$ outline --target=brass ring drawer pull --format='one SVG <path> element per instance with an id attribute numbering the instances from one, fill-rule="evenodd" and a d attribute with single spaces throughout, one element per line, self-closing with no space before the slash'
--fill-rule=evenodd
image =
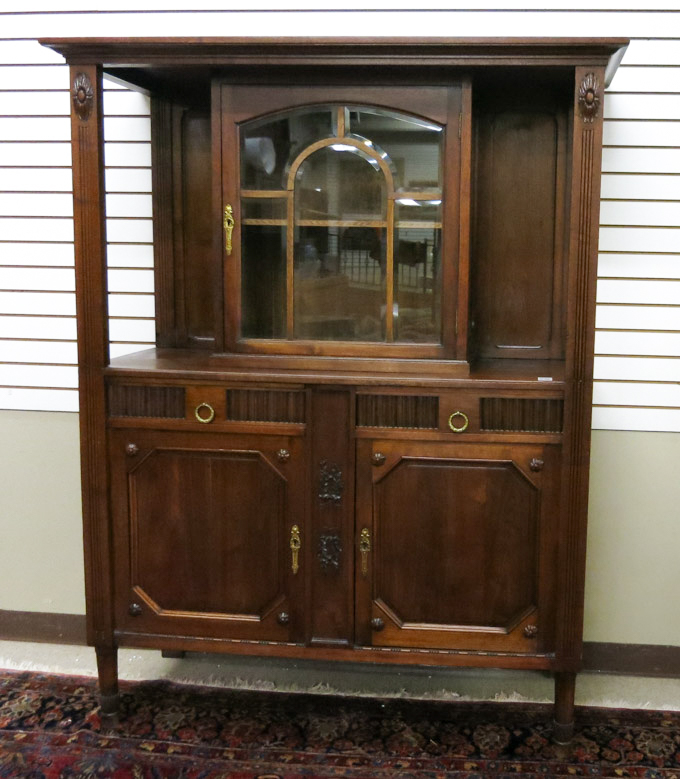
<path id="1" fill-rule="evenodd" d="M 463 411 L 455 411 L 448 417 L 448 426 L 453 433 L 462 433 L 468 428 L 469 422 L 468 416 Z M 463 423 L 456 425 L 455 422 Z"/>
<path id="2" fill-rule="evenodd" d="M 211 423 L 215 417 L 215 410 L 208 402 L 201 402 L 196 407 L 195 412 L 195 416 L 198 422 L 205 424 Z M 205 410 L 208 414 L 202 414 Z"/>

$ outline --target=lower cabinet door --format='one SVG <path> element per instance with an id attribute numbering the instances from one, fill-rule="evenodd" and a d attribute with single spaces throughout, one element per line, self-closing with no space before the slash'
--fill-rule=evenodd
<path id="1" fill-rule="evenodd" d="M 304 517 L 304 470 L 302 438 L 294 437 L 118 430 L 111 433 L 112 491 L 116 577 L 117 628 L 125 631 L 250 640 L 289 641 L 302 632 Z"/>
<path id="2" fill-rule="evenodd" d="M 555 570 L 554 565 L 556 509 L 557 447 L 534 445 L 459 444 L 368 440 L 357 443 L 357 633 L 360 645 L 530 653 L 548 650 L 551 641 Z"/>

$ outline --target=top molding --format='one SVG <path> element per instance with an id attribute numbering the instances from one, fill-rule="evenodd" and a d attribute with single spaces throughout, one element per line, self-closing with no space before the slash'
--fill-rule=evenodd
<path id="1" fill-rule="evenodd" d="M 280 38 L 182 38 L 178 37 L 156 38 L 40 38 L 40 43 L 63 55 L 68 63 L 133 68 L 188 65 L 205 66 L 261 65 L 266 66 L 295 65 L 351 65 L 418 66 L 554 66 L 577 65 L 606 67 L 608 85 L 630 41 L 623 38 L 394 38 L 304 38 L 300 37 Z"/>

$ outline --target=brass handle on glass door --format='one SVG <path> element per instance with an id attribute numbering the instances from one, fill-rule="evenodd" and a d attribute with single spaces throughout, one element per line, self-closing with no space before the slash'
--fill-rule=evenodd
<path id="1" fill-rule="evenodd" d="M 292 560 L 292 564 L 291 566 L 293 574 L 297 574 L 299 567 L 299 551 L 301 547 L 301 539 L 299 527 L 295 525 L 291 528 L 290 545 Z"/>
<path id="2" fill-rule="evenodd" d="M 232 234 L 235 224 L 235 220 L 233 216 L 233 209 L 231 204 L 226 204 L 224 211 L 224 218 L 223 223 L 226 236 L 226 244 L 225 246 L 227 255 L 231 255 L 232 251 Z"/>

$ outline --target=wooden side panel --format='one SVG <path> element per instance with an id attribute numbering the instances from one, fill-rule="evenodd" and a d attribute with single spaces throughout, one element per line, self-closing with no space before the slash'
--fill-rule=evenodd
<path id="1" fill-rule="evenodd" d="M 113 646 L 110 520 L 108 508 L 108 477 L 106 465 L 106 394 L 102 371 L 108 363 L 108 349 L 106 259 L 106 242 L 104 212 L 104 164 L 102 122 L 102 93 L 101 70 L 98 66 L 71 66 L 72 112 L 71 122 L 74 186 L 76 297 L 78 320 L 81 457 L 88 642 L 100 646 Z"/>
<path id="2" fill-rule="evenodd" d="M 564 114 L 548 96 L 527 102 L 524 96 L 517 96 L 514 103 L 506 97 L 492 107 L 483 103 L 476 116 L 476 168 L 474 234 L 472 269 L 472 298 L 473 336 L 478 358 L 498 357 L 540 359 L 563 357 L 561 304 L 563 264 L 565 163 L 566 138 Z"/>
<path id="3" fill-rule="evenodd" d="M 581 663 L 585 574 L 585 560 L 592 401 L 595 301 L 597 265 L 604 75 L 602 68 L 575 68 L 573 119 L 573 174 L 570 198 L 569 267 L 568 292 L 566 304 L 569 335 L 566 370 L 569 388 L 565 400 L 565 438 L 561 506 L 562 523 L 559 568 L 561 578 L 559 589 L 562 594 L 557 617 L 559 652 L 566 669 L 577 669 Z"/>

